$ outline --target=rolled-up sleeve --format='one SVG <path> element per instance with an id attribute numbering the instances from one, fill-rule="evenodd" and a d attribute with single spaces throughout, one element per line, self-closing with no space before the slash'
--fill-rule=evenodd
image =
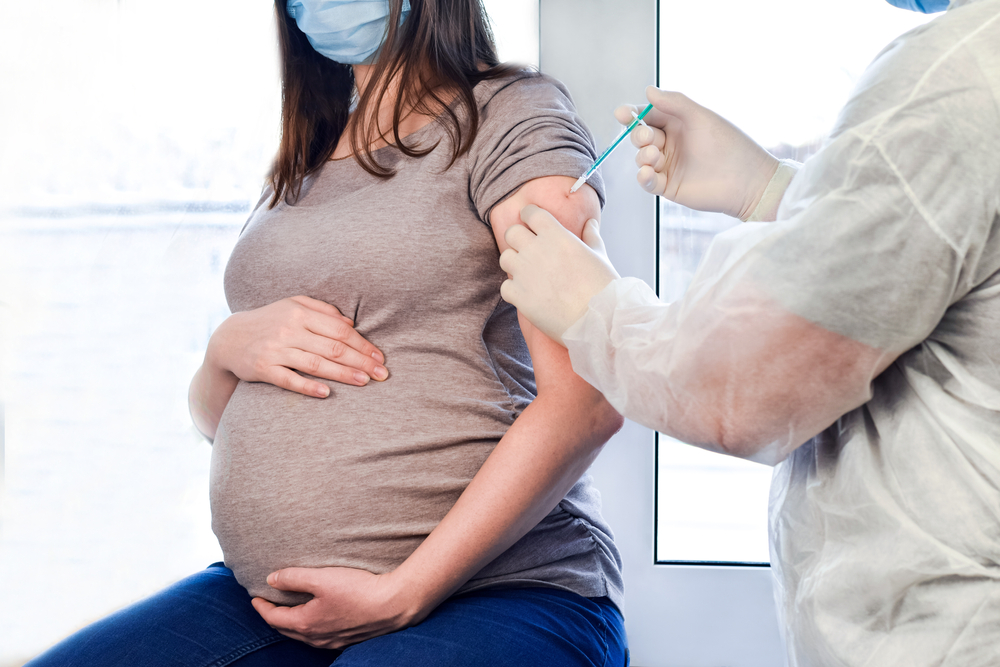
<path id="1" fill-rule="evenodd" d="M 486 99 L 481 100 L 481 124 L 472 152 L 472 166 L 469 185 L 471 200 L 481 218 L 487 220 L 491 210 L 525 183 L 534 179 L 554 175 L 578 178 L 597 158 L 593 137 L 577 113 L 569 94 L 561 84 L 551 78 L 535 73 L 525 72 L 487 87 Z M 587 182 L 597 191 L 603 206 L 604 200 L 604 184 L 598 173 Z"/>

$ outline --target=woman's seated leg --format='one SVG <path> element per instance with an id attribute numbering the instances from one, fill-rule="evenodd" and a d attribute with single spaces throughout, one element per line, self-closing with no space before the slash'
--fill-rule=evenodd
<path id="1" fill-rule="evenodd" d="M 543 588 L 497 589 L 475 592 L 447 600 L 419 625 L 348 647 L 333 667 L 514 667 L 626 667 L 627 649 L 623 620 L 616 608 L 606 599 L 589 599 L 565 591 Z"/>
<path id="2" fill-rule="evenodd" d="M 217 563 L 149 598 L 124 609 L 76 633 L 26 665 L 26 667 L 92 667 L 224 667 L 231 664 L 237 667 L 329 667 L 339 652 L 320 650 L 286 638 L 269 627 L 252 607 L 250 597 L 228 568 Z"/>

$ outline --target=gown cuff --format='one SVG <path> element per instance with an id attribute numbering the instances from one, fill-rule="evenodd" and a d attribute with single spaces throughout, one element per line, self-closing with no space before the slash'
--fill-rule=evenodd
<path id="1" fill-rule="evenodd" d="M 743 222 L 770 222 L 775 220 L 777 211 L 785 192 L 794 176 L 801 167 L 801 163 L 790 160 L 780 160 L 778 168 L 767 185 L 763 195 L 755 208 Z"/>

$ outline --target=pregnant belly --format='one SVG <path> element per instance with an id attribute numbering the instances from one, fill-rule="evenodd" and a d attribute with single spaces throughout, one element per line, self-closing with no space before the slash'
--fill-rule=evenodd
<path id="1" fill-rule="evenodd" d="M 506 394 L 440 397 L 440 387 L 419 387 L 400 372 L 389 381 L 360 388 L 331 384 L 331 396 L 322 401 L 261 383 L 240 383 L 224 413 L 213 448 L 211 475 L 212 522 L 227 564 L 250 593 L 280 604 L 300 604 L 308 597 L 278 591 L 266 585 L 266 575 L 280 568 L 344 566 L 380 573 L 395 569 L 419 544 L 449 510 L 513 420 Z"/>

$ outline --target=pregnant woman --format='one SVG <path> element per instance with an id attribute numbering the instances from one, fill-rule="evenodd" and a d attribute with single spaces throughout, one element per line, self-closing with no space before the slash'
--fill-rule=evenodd
<path id="1" fill-rule="evenodd" d="M 226 560 L 76 634 L 30 664 L 198 666 L 325 665 L 621 666 L 627 664 L 619 555 L 599 511 L 599 496 L 583 473 L 622 420 L 591 387 L 572 372 L 566 351 L 540 333 L 499 296 L 504 235 L 527 205 L 544 206 L 579 234 L 588 219 L 600 216 L 601 181 L 570 196 L 569 187 L 594 158 L 592 140 L 560 83 L 498 62 L 480 0 L 276 0 L 283 69 L 283 134 L 269 185 L 240 236 L 225 273 L 225 290 L 233 314 L 216 331 L 190 389 L 192 413 L 199 429 L 214 441 L 211 483 L 212 522 Z"/>

